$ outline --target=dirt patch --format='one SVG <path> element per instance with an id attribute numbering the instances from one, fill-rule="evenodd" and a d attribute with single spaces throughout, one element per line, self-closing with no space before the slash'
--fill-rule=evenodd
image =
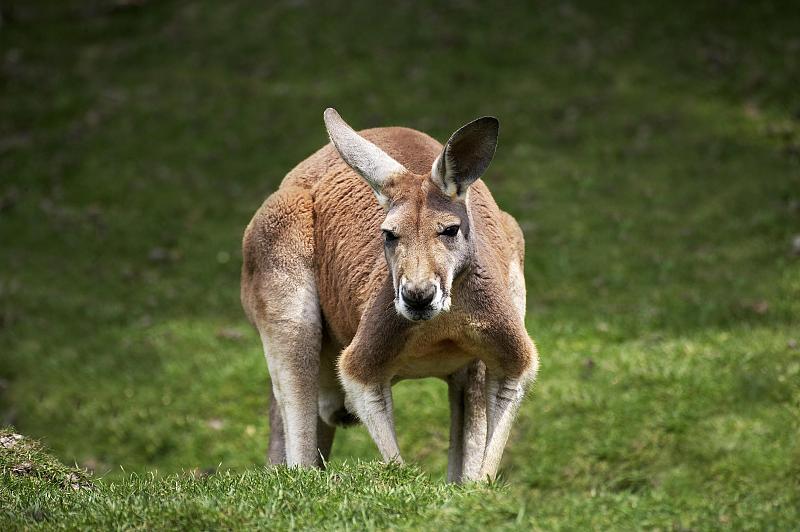
<path id="1" fill-rule="evenodd" d="M 67 489 L 78 490 L 92 488 L 92 483 L 88 475 L 85 471 L 72 467 L 68 467 L 47 452 L 39 442 L 25 437 L 8 428 L 0 430 L 0 483 L 4 478 L 29 478 L 34 481 L 41 482 Z"/>

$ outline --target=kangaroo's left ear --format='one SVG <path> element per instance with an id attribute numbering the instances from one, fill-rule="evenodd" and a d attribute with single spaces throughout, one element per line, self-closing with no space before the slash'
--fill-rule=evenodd
<path id="1" fill-rule="evenodd" d="M 330 139 L 341 157 L 350 167 L 363 177 L 370 186 L 379 202 L 384 208 L 388 209 L 390 204 L 389 191 L 394 177 L 407 173 L 405 167 L 387 154 L 380 148 L 357 133 L 343 120 L 335 109 L 329 108 L 324 111 L 324 120 Z"/>
<path id="2" fill-rule="evenodd" d="M 458 129 L 449 139 L 442 152 L 433 163 L 431 175 L 431 179 L 445 194 L 453 199 L 465 199 L 467 188 L 486 171 L 494 155 L 496 149 L 499 130 L 499 121 L 494 117 L 486 116 L 475 120 Z"/>

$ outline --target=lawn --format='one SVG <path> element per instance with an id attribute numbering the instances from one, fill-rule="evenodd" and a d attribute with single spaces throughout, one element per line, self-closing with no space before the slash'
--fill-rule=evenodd
<path id="1" fill-rule="evenodd" d="M 163 528 L 262 525 L 303 528 L 486 527 L 561 529 L 792 529 L 800 523 L 800 248 L 800 74 L 800 11 L 789 2 L 681 2 L 658 8 L 654 3 L 588 2 L 507 3 L 493 11 L 471 1 L 432 5 L 327 2 L 39 0 L 3 3 L 0 27 L 0 423 L 43 443 L 60 462 L 89 470 L 91 488 L 74 489 L 62 479 L 72 473 L 35 447 L 34 455 L 58 476 L 14 474 L 19 457 L 1 449 L 0 528 L 44 527 Z M 520 414 L 504 458 L 502 481 L 493 486 L 445 486 L 448 415 L 445 384 L 431 380 L 401 383 L 394 389 L 400 447 L 411 466 L 385 468 L 362 426 L 339 432 L 328 472 L 265 469 L 268 376 L 257 336 L 247 323 L 238 302 L 241 232 L 258 206 L 292 167 L 326 141 L 321 111 L 332 105 L 356 128 L 406 124 L 441 139 L 470 119 L 490 113 L 501 120 L 500 148 L 485 178 L 501 207 L 515 216 L 526 234 L 527 326 L 543 357 L 539 378 Z"/>

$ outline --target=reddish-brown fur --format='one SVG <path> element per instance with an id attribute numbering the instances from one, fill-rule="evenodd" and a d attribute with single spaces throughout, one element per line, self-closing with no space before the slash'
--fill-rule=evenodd
<path id="1" fill-rule="evenodd" d="M 341 353 L 338 365 L 341 376 L 366 384 L 399 378 L 433 376 L 446 377 L 480 359 L 490 374 L 517 379 L 536 374 L 537 352 L 524 327 L 524 282 L 521 278 L 524 250 L 523 234 L 512 217 L 500 210 L 481 179 L 471 185 L 463 202 L 449 197 L 430 179 L 432 163 L 442 151 L 443 145 L 423 133 L 406 128 L 394 127 L 361 131 L 362 135 L 404 166 L 409 172 L 393 177 L 385 188 L 394 205 L 403 205 L 401 227 L 417 231 L 417 261 L 437 262 L 427 255 L 436 253 L 437 243 L 425 236 L 437 234 L 432 224 L 449 217 L 460 221 L 463 233 L 474 243 L 474 255 L 452 283 L 452 308 L 431 320 L 415 323 L 399 315 L 394 306 L 395 292 L 384 252 L 381 225 L 388 215 L 364 180 L 344 162 L 335 148 L 329 143 L 289 172 L 276 192 L 265 201 L 248 226 L 243 238 L 242 302 L 248 316 L 264 335 L 290 335 L 300 347 L 297 358 L 287 361 L 302 374 L 318 372 L 319 360 L 312 359 L 320 352 Z M 316 310 L 289 308 L 295 293 L 309 285 L 316 291 L 322 329 L 303 316 Z"/>
<path id="2" fill-rule="evenodd" d="M 315 272 L 320 302 L 329 334 L 343 347 L 352 341 L 371 295 L 380 291 L 388 276 L 380 227 L 386 213 L 376 201 L 370 188 L 341 158 L 330 143 L 297 166 L 284 178 L 277 193 L 267 199 L 248 226 L 243 243 L 245 264 L 243 288 L 252 282 L 253 273 L 271 271 L 271 262 L 279 260 L 290 262 L 299 257 L 310 262 Z M 484 257 L 492 262 L 475 275 L 491 276 L 491 282 L 508 286 L 509 260 L 523 261 L 524 244 L 521 232 L 513 218 L 500 210 L 483 182 L 479 180 L 470 187 L 470 200 L 476 232 L 490 252 Z M 394 184 L 400 195 L 410 196 L 422 205 L 430 196 L 445 202 L 444 196 L 423 179 L 442 149 L 442 144 L 423 133 L 402 127 L 364 129 L 359 134 L 376 144 L 417 176 L 407 176 L 407 182 Z M 269 307 L 268 302 L 249 301 L 245 308 L 256 309 Z M 492 297 L 474 302 L 480 305 L 493 305 Z M 259 253 L 267 248 L 281 253 Z M 250 292 L 244 298 L 248 300 L 257 294 Z M 394 308 L 387 308 L 388 315 L 394 313 Z M 288 218 L 294 224 L 284 224 Z"/>

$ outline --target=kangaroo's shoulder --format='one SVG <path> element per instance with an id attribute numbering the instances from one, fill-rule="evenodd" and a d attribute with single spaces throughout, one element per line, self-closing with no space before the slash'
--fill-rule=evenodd
<path id="1" fill-rule="evenodd" d="M 252 277 L 258 272 L 267 273 L 276 268 L 293 268 L 306 267 L 312 261 L 314 244 L 313 239 L 313 203 L 309 190 L 299 187 L 282 187 L 266 198 L 245 229 L 242 242 L 243 260 L 243 279 Z"/>
<path id="2" fill-rule="evenodd" d="M 486 241 L 493 244 L 492 248 L 497 248 L 501 255 L 507 255 L 506 251 L 512 251 L 511 255 L 520 260 L 524 254 L 524 235 L 519 225 L 513 216 L 500 209 L 488 188 L 482 180 L 478 180 L 473 186 L 469 200 L 473 220 Z"/>
<path id="3" fill-rule="evenodd" d="M 276 291 L 297 289 L 303 283 L 304 273 L 309 271 L 314 252 L 313 227 L 313 205 L 309 191 L 300 187 L 283 187 L 271 194 L 262 204 L 245 229 L 242 242 L 241 301 L 246 314 L 254 324 L 258 313 L 266 311 L 265 292 L 271 292 L 274 297 Z M 286 311 L 286 305 L 274 305 L 271 310 L 278 313 Z"/>
<path id="4" fill-rule="evenodd" d="M 524 256 L 525 244 L 523 232 L 519 224 L 511 214 L 501 210 L 501 220 L 505 231 L 511 243 L 517 259 L 522 263 L 524 262 Z"/>

